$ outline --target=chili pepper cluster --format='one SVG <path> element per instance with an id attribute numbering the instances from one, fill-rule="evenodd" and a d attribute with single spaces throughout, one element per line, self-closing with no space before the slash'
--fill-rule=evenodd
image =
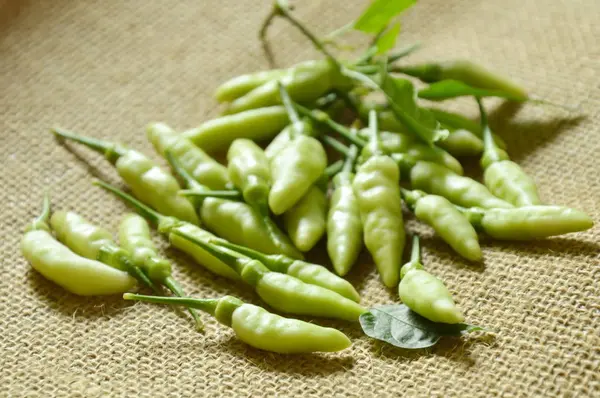
<path id="1" fill-rule="evenodd" d="M 56 137 L 81 143 L 105 156 L 130 189 L 131 195 L 101 181 L 94 182 L 134 207 L 138 214 L 125 214 L 118 229 L 119 245 L 111 233 L 71 211 L 50 213 L 50 200 L 45 196 L 42 214 L 29 225 L 21 243 L 22 254 L 39 273 L 78 296 L 123 293 L 125 299 L 186 306 L 200 329 L 203 325 L 197 310 L 208 312 L 250 346 L 281 353 L 336 351 L 349 347 L 351 341 L 341 331 L 281 316 L 229 296 L 216 299 L 189 298 L 171 275 L 171 262 L 159 255 L 150 238 L 149 222 L 178 249 L 215 274 L 249 286 L 270 309 L 283 314 L 334 318 L 355 322 L 369 314 L 354 287 L 345 278 L 365 245 L 385 286 L 398 289 L 399 300 L 413 312 L 435 324 L 461 325 L 465 318 L 443 282 L 422 267 L 418 235 L 413 236 L 410 260 L 402 266 L 406 237 L 402 205 L 430 227 L 458 254 L 471 262 L 483 259 L 477 234 L 484 233 L 496 239 L 533 239 L 585 230 L 593 225 L 591 218 L 579 210 L 542 204 L 533 179 L 509 158 L 505 142 L 490 129 L 481 97 L 496 96 L 523 102 L 531 97 L 515 83 L 471 62 L 457 61 L 418 65 L 398 64 L 409 51 L 396 55 L 377 55 L 371 46 L 357 62 L 340 61 L 292 15 L 284 1 L 278 1 L 272 15 L 288 18 L 325 54 L 325 59 L 304 62 L 286 69 L 275 69 L 235 77 L 216 88 L 215 99 L 227 105 L 224 115 L 180 134 L 163 122 L 147 125 L 147 138 L 170 166 L 172 173 L 134 149 L 53 127 Z M 416 95 L 436 100 L 473 95 L 480 110 L 480 124 L 460 115 L 422 106 L 415 101 L 414 83 L 401 75 L 416 77 L 431 84 Z M 332 269 L 304 261 L 304 255 L 325 237 Z M 463 175 L 462 156 L 479 156 L 483 173 L 483 184 Z M 382 103 L 367 102 L 365 95 L 376 90 L 387 99 Z M 153 292 L 153 296 L 128 293 L 136 284 Z M 212 156 L 226 150 L 226 166 Z M 163 286 L 177 297 L 163 297 Z M 350 125 L 342 123 L 350 113 L 354 119 Z"/>

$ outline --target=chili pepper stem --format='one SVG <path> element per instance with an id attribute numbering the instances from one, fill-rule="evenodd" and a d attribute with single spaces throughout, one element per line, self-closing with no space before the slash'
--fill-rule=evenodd
<path id="1" fill-rule="evenodd" d="M 42 210 L 40 214 L 36 217 L 26 229 L 26 232 L 36 230 L 47 230 L 49 229 L 48 225 L 48 221 L 50 216 L 51 208 L 50 198 L 47 190 L 44 194 L 42 205 Z"/>
<path id="2" fill-rule="evenodd" d="M 275 17 L 279 15 L 276 7 L 273 7 L 271 11 L 267 16 L 261 26 L 259 33 L 259 37 L 262 47 L 267 59 L 269 66 L 274 67 L 275 65 L 273 53 L 266 36 L 268 29 Z"/>
<path id="3" fill-rule="evenodd" d="M 196 190 L 204 189 L 204 186 L 197 181 L 186 171 L 175 157 L 171 151 L 167 149 L 165 152 L 165 157 L 171 167 L 177 176 L 184 180 L 185 186 L 191 189 L 198 189 Z"/>
<path id="4" fill-rule="evenodd" d="M 184 306 L 201 310 L 214 316 L 219 300 L 217 299 L 201 299 L 185 297 L 166 297 L 143 295 L 128 293 L 123 294 L 123 300 L 141 301 L 160 304 Z"/>
<path id="5" fill-rule="evenodd" d="M 377 112 L 374 110 L 369 110 L 369 144 L 371 147 L 373 155 L 384 155 L 384 153 L 379 135 L 378 122 Z"/>
<path id="6" fill-rule="evenodd" d="M 413 238 L 410 261 L 413 263 L 419 263 L 422 261 L 421 260 L 420 240 L 418 235 L 414 235 Z"/>
<path id="7" fill-rule="evenodd" d="M 327 136 L 323 136 L 322 139 L 325 144 L 329 146 L 337 152 L 347 157 L 349 154 L 349 148 L 343 144 L 339 141 L 332 137 Z"/>
<path id="8" fill-rule="evenodd" d="M 362 148 L 365 144 L 361 139 L 357 137 L 353 134 L 344 126 L 332 120 L 327 113 L 319 110 L 311 110 L 297 103 L 294 103 L 294 107 L 303 115 L 318 123 L 325 124 L 343 137 L 359 147 Z"/>
<path id="9" fill-rule="evenodd" d="M 132 264 L 130 260 L 124 254 L 120 256 L 119 261 L 126 266 L 130 274 L 143 284 L 151 288 L 155 293 L 160 294 L 162 293 L 160 288 L 144 273 L 142 269 Z"/>
<path id="10" fill-rule="evenodd" d="M 94 180 L 92 184 L 103 188 L 114 194 L 128 203 L 134 207 L 140 214 L 154 223 L 159 224 L 161 220 L 167 218 L 144 204 L 130 195 L 111 185 L 101 180 Z"/>
<path id="11" fill-rule="evenodd" d="M 290 132 L 292 140 L 295 135 L 300 133 L 297 127 L 300 122 L 300 119 L 298 113 L 294 107 L 291 99 L 288 92 L 280 81 L 278 81 L 278 88 L 281 100 L 287 113 L 290 120 L 294 127 L 293 131 Z"/>
<path id="12" fill-rule="evenodd" d="M 95 151 L 104 155 L 111 163 L 115 163 L 117 159 L 125 154 L 126 150 L 118 145 L 114 144 L 110 142 L 89 137 L 82 136 L 58 127 L 54 127 L 50 130 L 55 136 L 77 142 L 86 146 Z"/>
<path id="13" fill-rule="evenodd" d="M 201 240 L 182 232 L 178 230 L 172 230 L 171 233 L 179 236 L 197 245 L 230 267 L 239 274 L 243 271 L 243 265 L 239 263 L 239 258 L 232 254 L 224 250 L 220 247 L 205 241 Z"/>
<path id="14" fill-rule="evenodd" d="M 259 261 L 264 264 L 268 264 L 272 262 L 268 255 L 244 246 L 238 245 L 227 241 L 215 240 L 209 240 L 209 243 L 229 249 L 240 254 Z"/>
<path id="15" fill-rule="evenodd" d="M 358 154 L 358 147 L 354 145 L 352 145 L 349 149 L 347 153 L 345 154 L 346 156 L 341 171 L 345 173 L 351 173 L 353 170 Z"/>
<path id="16" fill-rule="evenodd" d="M 484 149 L 487 155 L 492 163 L 499 161 L 504 159 L 501 153 L 501 149 L 496 144 L 489 126 L 487 114 L 483 105 L 481 98 L 476 97 L 476 101 L 478 105 L 480 113 L 481 126 L 484 144 Z"/>
<path id="17" fill-rule="evenodd" d="M 326 179 L 330 179 L 331 178 L 338 173 L 343 169 L 344 163 L 342 160 L 338 160 L 326 168 L 323 175 Z"/>
<path id="18" fill-rule="evenodd" d="M 180 284 L 172 277 L 168 276 L 163 280 L 163 284 L 175 295 L 179 297 L 184 297 L 186 296 L 184 291 Z M 188 308 L 188 310 L 195 322 L 196 328 L 199 332 L 200 331 L 204 330 L 204 324 L 200 318 L 198 313 L 192 308 Z"/>
<path id="19" fill-rule="evenodd" d="M 202 190 L 188 189 L 186 190 L 180 190 L 178 193 L 179 195 L 188 197 L 205 198 L 210 198 L 208 197 L 217 198 L 239 200 L 243 197 L 240 192 L 236 190 L 208 190 L 210 189 Z"/>

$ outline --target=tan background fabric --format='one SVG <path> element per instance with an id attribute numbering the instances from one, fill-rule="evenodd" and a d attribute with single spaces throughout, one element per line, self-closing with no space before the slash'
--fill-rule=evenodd
<path id="1" fill-rule="evenodd" d="M 115 231 L 127 206 L 89 183 L 94 174 L 116 183 L 119 179 L 103 158 L 76 145 L 59 145 L 47 131 L 55 123 L 85 134 L 124 142 L 156 157 L 145 138 L 144 125 L 150 121 L 163 120 L 182 130 L 218 114 L 218 107 L 210 95 L 219 82 L 235 75 L 267 67 L 256 38 L 258 26 L 268 9 L 270 2 L 225 0 L 183 1 L 0 1 L 0 151 L 2 155 L 0 244 L 2 257 L 0 316 L 0 396 L 20 397 L 81 396 L 348 396 L 562 396 L 567 397 L 600 396 L 599 372 L 600 360 L 600 229 L 539 242 L 521 243 L 484 242 L 485 266 L 466 264 L 432 233 L 409 218 L 408 230 L 423 232 L 427 269 L 444 279 L 471 322 L 497 330 L 496 338 L 448 339 L 429 351 L 407 352 L 362 337 L 358 325 L 320 320 L 320 324 L 338 326 L 355 341 L 351 350 L 329 355 L 280 356 L 255 350 L 235 340 L 233 332 L 206 317 L 206 335 L 195 333 L 187 314 L 162 306 L 124 303 L 119 297 L 84 299 L 68 294 L 32 271 L 18 251 L 19 238 L 24 225 L 39 211 L 43 188 L 50 187 L 54 209 L 71 209 Z M 578 106 L 585 119 L 556 108 L 530 105 L 519 108 L 491 100 L 493 127 L 507 139 L 511 154 L 538 182 L 545 201 L 584 209 L 600 222 L 600 85 L 600 2 L 592 0 L 431 0 L 422 2 L 403 19 L 404 44 L 421 40 L 425 47 L 412 58 L 416 61 L 440 57 L 469 57 L 507 73 L 539 96 L 556 102 Z M 175 273 L 189 293 L 205 298 L 231 294 L 259 304 L 252 292 L 216 277 L 168 248 L 165 253 L 176 261 Z M 303 1 L 296 14 L 318 32 L 327 32 L 358 15 L 365 1 Z M 286 65 L 315 56 L 308 43 L 289 26 L 278 21 L 269 32 L 279 65 Z M 366 255 L 350 276 L 368 305 L 393 302 L 397 293 L 385 291 Z M 461 100 L 452 105 L 475 116 L 473 104 Z"/>

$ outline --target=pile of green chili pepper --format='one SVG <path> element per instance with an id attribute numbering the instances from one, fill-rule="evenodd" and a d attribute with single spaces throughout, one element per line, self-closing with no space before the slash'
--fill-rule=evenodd
<path id="1" fill-rule="evenodd" d="M 293 16 L 285 0 L 277 0 L 260 33 L 266 50 L 271 55 L 265 38 L 270 20 L 283 17 L 296 27 L 324 54 L 324 59 L 307 61 L 288 67 L 236 76 L 217 87 L 214 98 L 226 104 L 224 115 L 181 133 L 162 122 L 147 125 L 147 138 L 165 161 L 163 165 L 126 146 L 53 127 L 56 138 L 75 141 L 98 152 L 114 165 L 132 194 L 101 181 L 94 182 L 131 205 L 138 214 L 125 214 L 119 227 L 117 244 L 111 233 L 71 211 L 50 212 L 50 200 L 46 194 L 41 214 L 27 228 L 21 243 L 22 254 L 39 273 L 77 296 L 124 293 L 124 299 L 186 306 L 199 328 L 203 325 L 197 310 L 209 313 L 249 345 L 269 351 L 287 353 L 343 350 L 351 344 L 347 336 L 337 330 L 273 314 L 265 309 L 230 296 L 218 298 L 189 298 L 171 274 L 171 262 L 158 253 L 150 234 L 150 223 L 173 245 L 227 283 L 247 284 L 272 311 L 293 315 L 336 318 L 355 323 L 370 311 L 359 303 L 360 295 L 346 278 L 364 247 L 370 254 L 385 287 L 397 289 L 401 303 L 433 325 L 463 325 L 464 317 L 443 282 L 422 268 L 419 237 L 413 234 L 410 260 L 403 265 L 407 232 L 403 220 L 408 211 L 433 229 L 457 254 L 470 261 L 482 261 L 479 232 L 497 239 L 519 240 L 540 238 L 585 230 L 593 226 L 591 218 L 579 210 L 543 204 L 533 178 L 509 157 L 510 149 L 500 136 L 491 131 L 482 98 L 492 96 L 522 102 L 533 97 L 514 82 L 472 62 L 460 60 L 413 65 L 403 59 L 417 47 L 398 53 L 391 52 L 398 31 L 390 21 L 406 7 L 386 8 L 377 0 L 349 27 L 373 35 L 366 52 L 356 60 L 341 60 L 332 54 L 330 45 L 340 30 L 322 41 Z M 461 115 L 423 106 L 415 98 L 439 101 L 466 95 L 472 95 L 481 115 L 479 124 Z M 324 239 L 332 267 L 306 262 L 304 255 Z M 480 157 L 483 183 L 464 175 L 460 159 L 466 156 Z M 431 84 L 417 92 L 409 76 Z M 384 102 L 375 103 L 365 99 L 372 92 L 383 94 Z M 154 296 L 129 293 L 136 285 Z M 216 152 L 226 152 L 224 164 L 216 160 Z"/>

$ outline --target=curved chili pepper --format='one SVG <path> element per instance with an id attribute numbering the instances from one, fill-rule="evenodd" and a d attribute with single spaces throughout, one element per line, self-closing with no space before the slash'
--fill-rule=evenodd
<path id="1" fill-rule="evenodd" d="M 507 201 L 518 207 L 542 204 L 538 195 L 536 184 L 533 179 L 526 174 L 519 165 L 509 159 L 508 153 L 495 145 L 487 120 L 487 116 L 481 100 L 477 99 L 481 115 L 481 121 L 484 138 L 484 144 L 485 148 L 481 160 L 481 164 L 484 170 L 484 183 L 494 195 Z"/>
<path id="2" fill-rule="evenodd" d="M 180 161 L 182 168 L 186 170 L 194 179 L 210 189 L 217 190 L 221 190 L 229 187 L 231 183 L 229 179 L 227 168 L 219 163 L 189 140 L 178 134 L 170 127 L 163 123 L 152 123 L 147 126 L 147 134 L 148 138 L 153 145 L 155 149 L 161 156 L 166 157 L 166 152 L 169 151 Z"/>
<path id="3" fill-rule="evenodd" d="M 270 69 L 253 73 L 236 76 L 219 85 L 215 91 L 215 97 L 218 102 L 228 102 L 233 101 L 243 96 L 258 87 L 272 80 L 280 79 L 290 72 L 288 69 Z"/>
<path id="4" fill-rule="evenodd" d="M 46 193 L 43 203 L 43 209 L 40 215 L 27 227 L 20 244 L 21 253 L 36 271 L 68 291 L 81 296 L 102 295 L 107 295 L 126 292 L 137 283 L 128 273 L 95 260 L 89 259 L 78 255 L 59 242 L 53 237 L 48 224 L 48 219 L 50 215 L 50 199 Z"/>
<path id="5" fill-rule="evenodd" d="M 123 146 L 104 141 L 78 135 L 58 128 L 50 130 L 57 136 L 80 143 L 104 155 L 108 161 L 115 165 L 118 173 L 129 186 L 137 198 L 163 213 L 194 224 L 198 224 L 199 220 L 190 202 L 176 193 L 181 189 L 178 182 L 172 175 L 162 169 L 151 160 L 140 152 L 129 149 Z"/>
<path id="6" fill-rule="evenodd" d="M 124 294 L 123 299 L 128 300 L 136 300 L 155 303 L 173 305 L 182 305 L 199 309 L 212 315 L 221 323 L 232 328 L 239 339 L 249 345 L 259 349 L 280 353 L 287 353 L 333 352 L 342 350 L 350 346 L 351 342 L 346 335 L 336 329 L 324 327 L 294 319 L 286 318 L 273 314 L 260 307 L 245 303 L 235 297 L 227 296 L 217 299 L 208 299 L 160 297 L 131 294 Z"/>
<path id="7" fill-rule="evenodd" d="M 401 281 L 398 287 L 400 299 L 412 310 L 424 317 L 434 322 L 441 322 L 451 324 L 459 323 L 464 321 L 464 317 L 462 313 L 456 305 L 450 293 L 441 280 L 424 270 L 421 262 L 419 238 L 415 235 L 413 238 L 413 242 L 411 258 L 409 262 L 402 266 L 401 273 Z"/>

